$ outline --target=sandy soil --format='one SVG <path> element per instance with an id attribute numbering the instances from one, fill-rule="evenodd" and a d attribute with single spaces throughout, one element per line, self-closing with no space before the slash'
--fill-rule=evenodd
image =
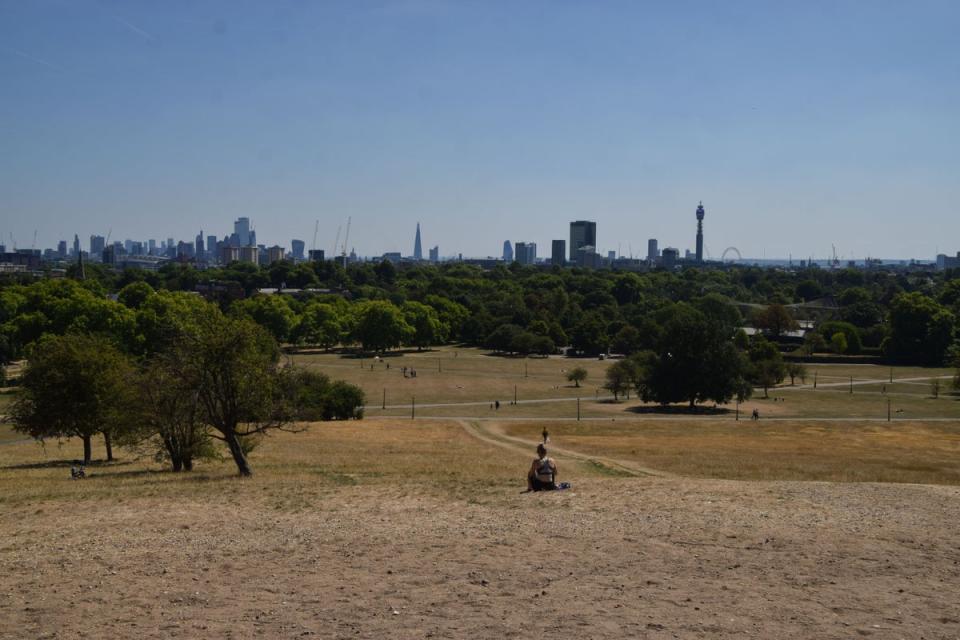
<path id="1" fill-rule="evenodd" d="M 340 487 L 300 513 L 274 512 L 266 504 L 218 505 L 210 498 L 176 505 L 146 498 L 120 504 L 95 501 L 80 508 L 50 502 L 0 513 L 0 638 L 250 638 L 487 638 L 538 637 L 565 638 L 960 638 L 960 488 L 935 486 L 707 481 L 647 477 L 587 480 L 568 493 L 523 495 L 511 491 L 470 502 L 454 501 L 428 488 L 408 487 L 375 492 L 358 487 Z"/>

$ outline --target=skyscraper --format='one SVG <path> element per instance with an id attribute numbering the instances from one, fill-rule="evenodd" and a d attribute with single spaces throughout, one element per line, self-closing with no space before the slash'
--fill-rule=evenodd
<path id="1" fill-rule="evenodd" d="M 703 220 L 705 215 L 705 211 L 701 200 L 696 211 L 697 224 L 696 247 L 696 263 L 703 263 Z"/>
<path id="2" fill-rule="evenodd" d="M 566 241 L 561 239 L 559 240 L 552 240 L 551 251 L 551 264 L 562 266 L 565 264 L 566 247 Z"/>
<path id="3" fill-rule="evenodd" d="M 570 235 L 569 258 L 571 262 L 575 262 L 577 258 L 577 251 L 586 246 L 596 247 L 596 222 L 590 221 L 575 221 L 570 223 Z"/>
<path id="4" fill-rule="evenodd" d="M 250 222 L 248 217 L 239 217 L 234 224 L 234 232 L 237 236 L 237 239 L 239 246 L 244 247 L 251 245 L 250 231 Z"/>
<path id="5" fill-rule="evenodd" d="M 515 257 L 517 262 L 522 265 L 533 265 L 536 261 L 536 243 L 530 242 L 515 242 Z"/>
<path id="6" fill-rule="evenodd" d="M 202 229 L 195 239 L 195 253 L 198 258 L 203 258 L 205 251 L 203 230 Z"/>
<path id="7" fill-rule="evenodd" d="M 105 247 L 105 237 L 98 235 L 90 235 L 90 254 L 91 258 L 95 259 L 101 255 Z"/>
<path id="8" fill-rule="evenodd" d="M 418 261 L 422 260 L 422 249 L 421 242 L 420 225 L 418 221 L 416 228 L 415 242 L 414 246 L 413 257 L 414 260 Z"/>
<path id="9" fill-rule="evenodd" d="M 514 258 L 514 252 L 511 244 L 509 240 L 505 240 L 503 244 L 503 252 L 502 257 L 505 262 L 513 262 Z"/>
<path id="10" fill-rule="evenodd" d="M 439 262 L 439 246 L 435 246 L 429 250 L 429 258 L 430 262 L 435 263 Z"/>
<path id="11" fill-rule="evenodd" d="M 67 258 L 67 243 L 65 240 L 61 240 L 58 244 L 57 252 L 57 256 L 62 259 Z"/>
<path id="12" fill-rule="evenodd" d="M 80 243 L 79 238 L 77 234 L 75 234 L 73 245 L 73 256 L 79 256 L 81 253 Z"/>
<path id="13" fill-rule="evenodd" d="M 305 258 L 304 252 L 305 246 L 305 241 L 297 239 L 291 239 L 291 253 L 294 260 L 304 260 Z"/>
<path id="14" fill-rule="evenodd" d="M 658 243 L 657 239 L 653 238 L 648 240 L 648 250 L 647 259 L 652 262 L 657 260 L 659 257 Z"/>

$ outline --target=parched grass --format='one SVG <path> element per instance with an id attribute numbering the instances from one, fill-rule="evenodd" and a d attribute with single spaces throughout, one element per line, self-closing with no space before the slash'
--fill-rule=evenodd
<path id="1" fill-rule="evenodd" d="M 892 423 L 828 422 L 742 422 L 692 421 L 652 422 L 585 422 L 553 423 L 549 426 L 552 441 L 558 446 L 593 455 L 628 461 L 690 477 L 754 480 L 805 480 L 855 482 L 898 482 L 960 485 L 960 423 L 896 422 Z M 527 423 L 505 423 L 502 427 L 508 435 L 536 439 L 541 426 Z"/>
<path id="2" fill-rule="evenodd" d="M 457 423 L 369 420 L 361 421 L 314 423 L 303 433 L 278 433 L 264 439 L 251 456 L 254 478 L 239 479 L 232 461 L 198 463 L 194 472 L 174 474 L 150 458 L 137 459 L 121 449 L 116 463 L 95 462 L 87 468 L 87 480 L 71 481 L 69 471 L 72 461 L 82 456 L 82 444 L 77 440 L 42 446 L 33 442 L 12 442 L 0 447 L 0 505 L 55 501 L 125 500 L 146 497 L 205 500 L 213 496 L 238 503 L 251 498 L 269 501 L 276 509 L 297 510 L 321 502 L 325 493 L 348 485 L 372 491 L 408 486 L 457 498 L 472 499 L 512 487 L 521 490 L 530 457 L 511 452 L 472 438 Z M 94 449 L 95 457 L 102 454 L 102 442 L 97 440 Z"/>

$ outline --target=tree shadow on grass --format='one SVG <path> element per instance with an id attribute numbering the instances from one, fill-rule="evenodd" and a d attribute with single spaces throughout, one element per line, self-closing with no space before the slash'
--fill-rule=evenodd
<path id="1" fill-rule="evenodd" d="M 734 414 L 733 410 L 719 407 L 701 406 L 696 406 L 692 408 L 688 406 L 678 405 L 654 406 L 643 405 L 625 408 L 624 410 L 632 413 L 644 415 L 725 415 Z"/>
<path id="2" fill-rule="evenodd" d="M 32 463 L 24 463 L 0 467 L 0 469 L 7 470 L 23 470 L 38 469 L 61 468 L 68 468 L 74 466 L 83 466 L 88 469 L 109 469 L 126 466 L 132 464 L 132 461 L 115 461 L 109 462 L 102 460 L 94 460 L 84 466 L 82 460 L 76 459 L 58 459 Z"/>

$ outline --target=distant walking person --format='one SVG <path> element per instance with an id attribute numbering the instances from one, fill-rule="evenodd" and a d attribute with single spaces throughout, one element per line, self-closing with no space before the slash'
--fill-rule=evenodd
<path id="1" fill-rule="evenodd" d="M 544 445 L 548 442 L 549 438 L 549 433 L 545 426 L 542 432 L 542 441 Z"/>

